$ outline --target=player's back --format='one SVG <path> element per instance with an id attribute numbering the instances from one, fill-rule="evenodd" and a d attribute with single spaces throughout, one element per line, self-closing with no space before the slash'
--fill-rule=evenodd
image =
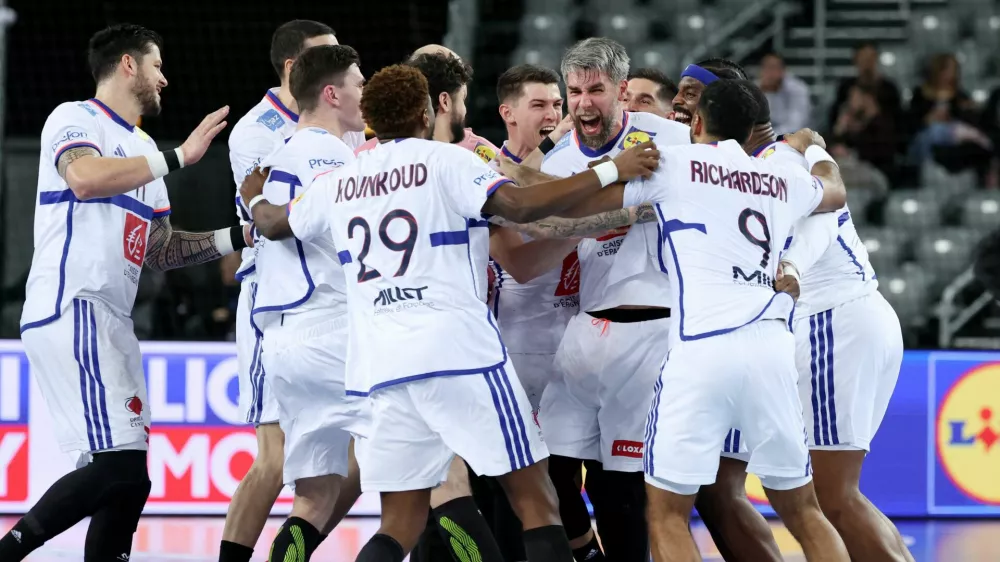
<path id="1" fill-rule="evenodd" d="M 475 273 L 487 267 L 488 245 L 470 243 L 470 224 L 483 220 L 481 209 L 489 193 L 507 180 L 473 154 L 453 145 L 420 139 L 410 138 L 383 143 L 359 154 L 355 164 L 327 175 L 312 188 L 322 185 L 332 203 L 331 226 L 347 278 L 351 332 L 348 361 L 348 390 L 358 394 L 417 378 L 478 373 L 503 364 L 507 357 Z"/>
<path id="2" fill-rule="evenodd" d="M 849 207 L 846 205 L 835 213 L 837 220 L 837 234 L 833 242 L 813 265 L 804 271 L 800 280 L 801 295 L 796 304 L 797 316 L 808 316 L 875 292 L 878 285 L 876 274 L 869 261 L 867 249 L 857 233 Z M 808 170 L 808 164 L 803 155 L 783 142 L 776 142 L 762 150 L 759 157 L 768 161 L 798 166 Z M 793 242 L 790 238 L 786 243 L 786 247 Z"/>
<path id="3" fill-rule="evenodd" d="M 314 237 L 306 243 L 295 239 L 258 241 L 256 256 L 258 287 L 254 305 L 253 320 L 255 326 L 262 331 L 275 322 L 281 315 L 323 310 L 332 314 L 346 312 L 346 302 L 344 278 L 332 237 Z M 308 127 L 297 131 L 273 153 L 261 162 L 262 167 L 270 168 L 269 176 L 264 188 L 264 195 L 272 204 L 287 205 L 310 188 L 315 178 L 354 161 L 353 150 L 340 139 L 320 128 Z"/>
<path id="4" fill-rule="evenodd" d="M 140 129 L 129 124 L 97 99 L 63 103 L 50 114 L 42 130 L 36 204 L 34 220 L 34 252 L 26 289 L 26 300 L 21 319 L 21 331 L 55 320 L 72 303 L 74 296 L 101 300 L 119 315 L 127 316 L 131 313 L 145 256 L 151 220 L 171 212 L 165 185 L 160 178 L 125 194 L 80 201 L 58 173 L 57 161 L 65 151 L 84 146 L 94 148 L 104 157 L 124 157 L 139 156 L 156 152 L 156 143 Z"/>
<path id="5" fill-rule="evenodd" d="M 671 335 L 683 341 L 703 338 L 728 332 L 760 319 L 788 319 L 794 304 L 791 296 L 772 290 L 779 252 L 794 222 L 814 210 L 823 196 L 821 184 L 801 168 L 778 165 L 749 157 L 734 140 L 667 149 L 660 168 L 650 179 L 630 184 L 630 190 L 645 184 L 641 194 L 626 195 L 626 202 L 643 197 L 655 202 L 663 234 L 661 265 L 671 276 L 675 311 L 679 310 L 679 328 Z"/>

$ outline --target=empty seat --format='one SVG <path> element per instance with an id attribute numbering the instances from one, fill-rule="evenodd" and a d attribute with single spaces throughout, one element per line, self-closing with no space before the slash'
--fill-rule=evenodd
<path id="1" fill-rule="evenodd" d="M 631 12 L 617 10 L 600 13 L 596 18 L 597 35 L 615 40 L 628 48 L 641 45 L 649 41 L 650 19 L 640 12 Z"/>
<path id="2" fill-rule="evenodd" d="M 882 270 L 888 271 L 897 270 L 906 256 L 907 251 L 908 239 L 905 232 L 893 229 L 873 227 L 858 227 L 858 236 L 866 248 L 872 266 L 879 275 Z"/>
<path id="3" fill-rule="evenodd" d="M 560 69 L 562 50 L 551 46 L 536 46 L 522 45 L 511 55 L 510 66 L 513 66 L 526 63 L 533 64 L 556 70 Z"/>
<path id="4" fill-rule="evenodd" d="M 525 14 L 560 14 L 565 15 L 569 14 L 576 9 L 576 0 L 525 0 Z"/>
<path id="5" fill-rule="evenodd" d="M 958 41 L 958 24 L 954 15 L 946 11 L 923 13 L 917 14 L 912 18 L 910 28 L 910 36 L 912 40 L 912 45 L 918 53 L 925 54 L 943 51 L 953 51 Z"/>
<path id="6" fill-rule="evenodd" d="M 536 46 L 555 46 L 560 47 L 568 43 L 572 38 L 573 22 L 564 14 L 538 14 L 526 14 L 522 19 L 520 28 L 522 44 Z"/>
<path id="7" fill-rule="evenodd" d="M 962 225 L 970 228 L 980 230 L 990 229 L 1000 226 L 1000 192 L 979 192 L 967 195 L 962 206 Z"/>
<path id="8" fill-rule="evenodd" d="M 881 49 L 880 58 L 880 64 L 886 76 L 892 79 L 901 86 L 907 85 L 913 83 L 916 75 L 915 70 L 915 63 L 914 50 L 909 47 L 899 47 L 887 46 Z"/>
<path id="9" fill-rule="evenodd" d="M 929 290 L 929 281 L 926 275 L 918 268 L 902 268 L 878 273 L 879 290 L 896 312 L 901 324 L 904 328 L 924 325 L 932 309 L 933 299 Z"/>
<path id="10" fill-rule="evenodd" d="M 671 25 L 674 31 L 675 40 L 678 44 L 685 45 L 698 45 L 706 41 L 710 30 L 717 29 L 720 23 L 716 14 L 706 11 L 691 13 L 682 13 L 673 18 Z"/>
<path id="11" fill-rule="evenodd" d="M 851 213 L 851 218 L 855 225 L 859 226 L 868 224 L 869 209 L 873 201 L 878 198 L 878 194 L 872 189 L 854 188 L 848 189 L 847 196 L 848 205 Z"/>
<path id="12" fill-rule="evenodd" d="M 668 42 L 662 42 L 639 46 L 630 51 L 631 65 L 633 69 L 645 67 L 649 67 L 656 68 L 663 71 L 670 77 L 676 77 L 680 70 L 679 66 L 680 58 L 680 54 L 675 44 Z"/>
<path id="13" fill-rule="evenodd" d="M 918 238 L 915 243 L 915 255 L 917 259 L 917 264 L 931 277 L 934 290 L 938 291 L 953 280 L 958 275 L 971 265 L 971 252 L 978 238 L 975 232 L 962 228 L 944 228 L 925 233 Z"/>
<path id="14" fill-rule="evenodd" d="M 981 13 L 975 20 L 974 25 L 974 31 L 976 42 L 985 54 L 1000 48 L 1000 11 L 994 9 L 985 13 Z"/>
<path id="15" fill-rule="evenodd" d="M 941 215 L 941 203 L 939 194 L 929 190 L 903 190 L 890 193 L 884 211 L 885 224 L 890 227 L 918 229 L 932 228 L 940 225 Z"/>

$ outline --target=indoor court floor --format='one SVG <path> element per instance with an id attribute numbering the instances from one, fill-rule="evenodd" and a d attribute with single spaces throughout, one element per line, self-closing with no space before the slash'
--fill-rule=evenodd
<path id="1" fill-rule="evenodd" d="M 1000 562 L 1000 520 L 902 520 L 897 523 L 917 562 Z M 141 520 L 130 562 L 166 562 L 179 561 L 212 562 L 216 560 L 224 522 L 222 517 L 148 517 Z M 357 552 L 378 527 L 378 518 L 351 518 L 342 523 L 315 554 L 313 560 L 325 562 L 352 562 Z M 78 562 L 83 560 L 82 551 L 86 530 L 86 521 L 46 545 L 27 559 L 31 562 Z M 787 561 L 794 562 L 804 561 L 797 543 L 777 521 L 771 521 L 775 535 Z M 265 561 L 271 538 L 283 520 L 271 519 L 255 551 L 254 561 Z M 721 560 L 704 528 L 695 523 L 694 533 L 706 561 Z M 16 517 L 0 517 L 0 533 L 5 533 L 16 521 Z"/>

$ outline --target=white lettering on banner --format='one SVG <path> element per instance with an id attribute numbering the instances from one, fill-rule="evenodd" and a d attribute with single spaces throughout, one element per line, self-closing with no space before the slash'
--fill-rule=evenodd
<path id="1" fill-rule="evenodd" d="M 205 360 L 201 358 L 188 358 L 185 363 L 185 380 L 186 384 L 185 391 L 185 421 L 192 423 L 203 423 L 206 419 L 205 384 L 206 372 Z"/>
<path id="2" fill-rule="evenodd" d="M 180 451 L 176 451 L 166 436 L 151 433 L 150 437 L 149 450 L 149 473 L 152 486 L 150 494 L 151 499 L 166 496 L 166 470 L 178 479 L 190 473 L 191 481 L 191 496 L 197 499 L 208 498 L 210 488 L 208 464 L 209 454 L 209 437 L 205 435 L 191 435 Z"/>
<path id="3" fill-rule="evenodd" d="M 0 358 L 0 387 L 3 391 L 0 395 L 0 421 L 18 421 L 20 417 L 21 379 L 21 360 L 19 356 L 5 355 Z"/>
<path id="4" fill-rule="evenodd" d="M 233 476 L 231 468 L 232 457 L 240 453 L 247 453 L 255 455 L 257 450 L 256 437 L 250 433 L 236 433 L 225 437 L 216 444 L 211 453 L 210 464 L 212 482 L 221 493 L 228 497 L 232 497 L 240 481 Z"/>
<path id="5" fill-rule="evenodd" d="M 8 493 L 8 472 L 6 468 L 10 466 L 14 456 L 19 452 L 27 437 L 24 433 L 6 433 L 0 441 L 0 468 L 4 468 L 0 472 L 0 497 L 5 497 Z"/>
<path id="6" fill-rule="evenodd" d="M 167 402 L 167 384 L 168 372 L 166 359 L 161 357 L 149 358 L 147 362 L 148 387 L 148 395 L 153 421 L 157 423 L 179 423 L 184 421 L 184 404 L 171 404 Z"/>
<path id="7" fill-rule="evenodd" d="M 226 423 L 242 426 L 245 422 L 240 415 L 238 404 L 230 400 L 227 389 L 231 381 L 237 376 L 238 368 L 238 360 L 234 357 L 220 362 L 214 367 L 209 375 L 207 387 L 207 402 L 216 416 Z"/>
<path id="8" fill-rule="evenodd" d="M 184 403 L 171 403 L 168 398 L 168 389 L 179 383 L 177 376 L 171 377 L 168 369 L 167 358 L 152 356 L 147 358 L 148 395 L 154 423 L 191 423 L 198 424 L 207 422 L 208 408 L 222 421 L 228 424 L 240 425 L 244 423 L 239 414 L 238 403 L 229 398 L 228 387 L 237 376 L 238 362 L 235 357 L 220 361 L 206 376 L 207 362 L 204 357 L 191 357 L 186 359 L 184 365 Z"/>

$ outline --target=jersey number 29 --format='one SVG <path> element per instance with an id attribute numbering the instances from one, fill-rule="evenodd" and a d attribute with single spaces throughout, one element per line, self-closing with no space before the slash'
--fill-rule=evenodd
<path id="1" fill-rule="evenodd" d="M 385 247 L 392 251 L 403 253 L 400 264 L 393 277 L 398 277 L 404 274 L 408 268 L 418 235 L 418 228 L 416 219 L 411 213 L 402 209 L 396 209 L 386 214 L 379 224 L 378 236 L 380 240 Z M 372 240 L 370 225 L 363 217 L 354 217 L 348 224 L 348 238 L 353 239 L 357 226 L 362 229 L 364 238 L 362 244 L 362 248 L 358 256 L 359 269 L 357 277 L 359 283 L 368 281 L 381 277 L 381 273 L 373 268 L 369 269 L 364 262 L 370 252 Z M 405 221 L 408 226 L 407 236 L 401 241 L 394 241 L 388 234 L 389 225 L 396 219 Z"/>

